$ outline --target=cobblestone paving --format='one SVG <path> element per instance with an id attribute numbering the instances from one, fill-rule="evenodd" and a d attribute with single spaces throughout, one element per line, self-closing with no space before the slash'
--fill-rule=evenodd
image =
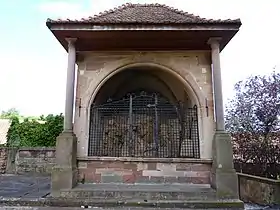
<path id="1" fill-rule="evenodd" d="M 50 177 L 41 177 L 29 175 L 30 176 L 12 175 L 0 175 L 0 197 L 27 198 L 33 198 L 46 197 L 50 192 Z M 52 207 L 8 207 L 0 206 L 0 210 L 4 209 L 11 210 L 13 209 L 18 210 L 62 210 L 67 209 L 71 210 L 84 209 L 82 208 L 64 208 L 58 207 L 60 208 Z M 107 208 L 89 207 L 89 208 L 97 210 L 139 210 L 143 209 L 147 210 L 158 209 L 156 208 L 133 208 L 125 207 L 111 208 Z M 247 210 L 255 210 L 259 209 L 259 210 L 263 209 L 268 210 L 280 210 L 280 207 L 276 207 L 272 208 L 268 207 L 264 207 L 252 204 L 246 204 L 245 206 Z M 161 208 L 161 210 L 166 210 L 169 208 Z M 174 208 L 171 210 L 180 210 Z"/>

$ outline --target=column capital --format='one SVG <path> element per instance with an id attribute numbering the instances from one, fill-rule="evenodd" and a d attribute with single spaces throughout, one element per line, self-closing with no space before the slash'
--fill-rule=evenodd
<path id="1" fill-rule="evenodd" d="M 220 37 L 212 37 L 208 39 L 207 44 L 211 45 L 212 50 L 214 48 L 219 48 L 220 45 L 220 41 L 223 39 Z"/>
<path id="2" fill-rule="evenodd" d="M 73 38 L 69 37 L 70 38 L 65 38 L 65 39 L 68 43 L 69 44 L 74 44 L 76 42 L 77 38 Z"/>

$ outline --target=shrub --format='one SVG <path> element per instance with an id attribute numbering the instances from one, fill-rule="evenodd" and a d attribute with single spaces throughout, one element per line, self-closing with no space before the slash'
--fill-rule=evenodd
<path id="1" fill-rule="evenodd" d="M 55 146 L 56 138 L 63 130 L 63 115 L 49 115 L 43 119 L 41 116 L 41 121 L 26 118 L 23 122 L 19 122 L 18 118 L 13 118 L 7 136 L 7 146 L 11 146 L 38 147 L 46 147 Z"/>

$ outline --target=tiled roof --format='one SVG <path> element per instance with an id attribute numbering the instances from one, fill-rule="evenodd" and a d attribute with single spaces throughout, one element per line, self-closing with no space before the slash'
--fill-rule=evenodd
<path id="1" fill-rule="evenodd" d="M 0 119 L 0 144 L 5 144 L 7 140 L 6 141 L 6 136 L 10 126 L 10 120 L 6 119 Z"/>
<path id="2" fill-rule="evenodd" d="M 103 12 L 97 15 L 84 18 L 79 20 L 61 19 L 54 20 L 50 19 L 47 20 L 47 23 L 82 23 L 105 24 L 230 24 L 232 23 L 239 24 L 241 23 L 240 19 L 231 20 L 231 19 L 224 20 L 218 19 L 218 20 L 202 18 L 174 8 L 165 5 L 159 4 L 132 4 L 128 3 L 121 6 L 108 11 Z"/>

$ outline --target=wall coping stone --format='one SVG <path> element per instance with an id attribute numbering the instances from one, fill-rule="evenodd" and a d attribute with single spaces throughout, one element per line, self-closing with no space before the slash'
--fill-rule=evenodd
<path id="1" fill-rule="evenodd" d="M 53 151 L 57 149 L 54 147 L 21 147 L 17 150 L 20 151 Z"/>
<path id="2" fill-rule="evenodd" d="M 255 180 L 259 182 L 261 182 L 274 185 L 279 185 L 280 187 L 280 180 L 277 180 L 263 177 L 251 175 L 250 174 L 238 173 L 236 174 L 240 177 L 244 177 L 248 179 Z"/>
<path id="3" fill-rule="evenodd" d="M 82 161 L 119 161 L 128 162 L 126 161 L 133 162 L 151 162 L 170 163 L 205 163 L 212 164 L 213 160 L 211 159 L 201 159 L 183 158 L 144 158 L 126 157 L 90 157 L 86 156 L 88 157 L 77 157 L 77 160 Z"/>

